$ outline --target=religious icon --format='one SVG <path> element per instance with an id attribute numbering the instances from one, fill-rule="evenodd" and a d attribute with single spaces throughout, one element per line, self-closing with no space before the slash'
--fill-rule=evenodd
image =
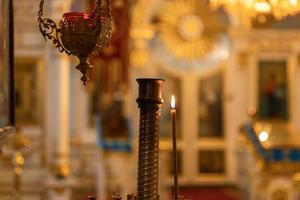
<path id="1" fill-rule="evenodd" d="M 113 102 L 113 106 L 110 107 L 106 109 L 102 110 L 102 120 L 104 137 L 109 138 L 127 138 L 129 134 L 128 131 L 129 131 L 127 125 L 127 120 L 123 113 L 123 102 L 121 101 L 117 101 L 117 100 Z"/>
<path id="2" fill-rule="evenodd" d="M 199 153 L 198 168 L 198 172 L 201 173 L 216 174 L 220 174 L 225 173 L 225 155 L 223 150 L 200 150 Z"/>
<path id="3" fill-rule="evenodd" d="M 287 70 L 287 65 L 286 61 L 260 61 L 259 64 L 259 115 L 260 119 L 265 120 L 288 120 L 288 102 L 287 104 L 288 99 Z"/>
<path id="4" fill-rule="evenodd" d="M 123 110 L 124 102 L 120 99 L 115 99 L 112 104 L 112 106 L 106 108 L 101 110 L 96 116 L 96 121 L 95 119 L 98 134 L 99 138 L 99 146 L 105 150 L 130 152 L 132 147 L 131 148 L 133 136 L 130 119 L 124 114 L 124 108 Z"/>
<path id="5" fill-rule="evenodd" d="M 39 111 L 41 106 L 39 100 L 38 102 L 38 97 L 41 96 L 38 85 L 39 81 L 38 70 L 38 62 L 34 59 L 17 59 L 15 65 L 15 76 L 18 81 L 15 82 L 15 94 L 16 120 L 18 124 L 23 125 L 34 125 L 38 124 L 40 118 Z"/>
<path id="6" fill-rule="evenodd" d="M 199 137 L 223 137 L 223 124 L 222 117 L 223 113 L 222 96 L 222 74 L 218 73 L 210 77 L 200 80 L 199 107 L 198 115 L 199 129 Z"/>

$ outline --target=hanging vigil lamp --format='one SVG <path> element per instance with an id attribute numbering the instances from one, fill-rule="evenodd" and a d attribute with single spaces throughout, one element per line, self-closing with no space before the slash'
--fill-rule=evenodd
<path id="1" fill-rule="evenodd" d="M 62 18 L 60 21 L 59 26 L 51 19 L 47 18 L 43 18 L 44 8 L 44 0 L 41 0 L 39 7 L 38 18 L 39 28 L 45 40 L 51 40 L 53 44 L 61 53 L 65 52 L 69 55 L 77 56 L 80 62 L 76 67 L 82 74 L 81 80 L 85 86 L 89 78 L 89 70 L 94 67 L 89 62 L 89 58 L 98 48 L 107 47 L 111 37 L 112 20 L 111 11 L 111 0 L 106 0 L 105 5 L 106 9 L 102 10 L 102 0 L 97 0 L 95 10 L 91 13 L 70 12 L 63 14 Z"/>

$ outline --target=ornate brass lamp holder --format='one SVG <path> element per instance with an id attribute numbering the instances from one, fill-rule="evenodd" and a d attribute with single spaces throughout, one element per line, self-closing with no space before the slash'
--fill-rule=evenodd
<path id="1" fill-rule="evenodd" d="M 106 0 L 106 10 L 104 15 L 102 11 L 102 0 L 97 0 L 96 7 L 93 13 L 89 13 L 71 12 L 65 13 L 60 21 L 59 26 L 52 20 L 48 18 L 43 18 L 44 0 L 41 0 L 39 8 L 38 17 L 39 28 L 44 38 L 52 41 L 54 46 L 62 53 L 63 51 L 69 55 L 74 55 L 78 57 L 80 62 L 76 67 L 83 75 L 81 80 L 85 86 L 89 78 L 89 71 L 92 67 L 89 61 L 89 56 L 94 53 L 97 48 L 105 47 L 108 46 L 111 36 L 112 19 L 111 12 L 111 0 Z"/>

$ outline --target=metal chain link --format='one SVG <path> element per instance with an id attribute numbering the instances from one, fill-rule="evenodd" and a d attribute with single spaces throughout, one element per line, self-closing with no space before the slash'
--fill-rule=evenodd
<path id="1" fill-rule="evenodd" d="M 111 0 L 107 0 L 107 15 L 109 19 L 112 19 L 112 12 L 111 14 L 112 10 L 111 5 Z"/>
<path id="2" fill-rule="evenodd" d="M 39 9 L 38 16 L 40 18 L 42 18 L 43 14 L 44 0 L 41 0 L 39 5 Z"/>

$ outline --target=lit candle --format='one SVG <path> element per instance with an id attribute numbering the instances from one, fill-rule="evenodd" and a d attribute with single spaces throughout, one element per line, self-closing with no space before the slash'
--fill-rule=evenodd
<path id="1" fill-rule="evenodd" d="M 177 145 L 176 128 L 176 112 L 175 101 L 175 97 L 176 96 L 172 95 L 171 102 L 171 110 L 172 128 L 172 132 L 173 150 L 173 160 L 174 178 L 174 196 L 175 200 L 178 200 L 178 170 L 177 153 Z"/>

